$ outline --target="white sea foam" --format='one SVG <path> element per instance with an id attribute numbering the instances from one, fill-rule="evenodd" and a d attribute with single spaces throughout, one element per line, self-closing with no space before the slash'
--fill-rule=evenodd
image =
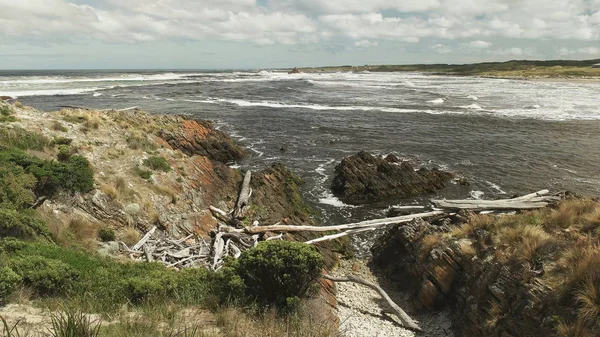
<path id="1" fill-rule="evenodd" d="M 489 181 L 485 181 L 491 188 L 498 192 L 498 194 L 505 194 L 507 193 L 503 190 L 502 190 L 500 186 L 494 183 Z"/>
<path id="2" fill-rule="evenodd" d="M 0 95 L 13 97 L 16 98 L 28 96 L 45 96 L 68 95 L 74 95 L 86 93 L 96 91 L 102 88 L 80 88 L 78 89 L 48 89 L 38 90 L 16 91 L 0 91 Z"/>
<path id="3" fill-rule="evenodd" d="M 332 194 L 331 193 L 327 193 L 327 194 L 320 198 L 319 199 L 319 203 L 328 205 L 340 208 L 354 208 L 355 206 L 350 205 L 346 204 Z"/>
<path id="4" fill-rule="evenodd" d="M 444 103 L 444 99 L 442 98 L 438 98 L 433 100 L 431 100 L 427 102 L 437 105 L 443 104 Z"/>
<path id="5" fill-rule="evenodd" d="M 481 199 L 481 198 L 485 193 L 483 191 L 473 190 L 469 192 L 469 195 L 474 199 Z"/>
<path id="6" fill-rule="evenodd" d="M 94 92 L 92 96 L 94 97 L 98 97 L 103 95 L 103 93 L 98 92 Z"/>
<path id="7" fill-rule="evenodd" d="M 475 101 L 479 100 L 480 99 L 476 96 L 474 95 L 470 95 L 466 97 L 469 99 L 471 99 Z"/>
<path id="8" fill-rule="evenodd" d="M 461 108 L 463 108 L 473 110 L 483 110 L 483 108 L 477 104 L 473 103 L 473 104 L 466 106 L 461 106 Z"/>

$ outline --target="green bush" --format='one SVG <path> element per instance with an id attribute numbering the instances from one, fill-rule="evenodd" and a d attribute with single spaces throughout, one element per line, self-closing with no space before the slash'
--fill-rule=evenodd
<path id="1" fill-rule="evenodd" d="M 144 169 L 136 166 L 134 169 L 134 173 L 139 176 L 143 179 L 147 180 L 151 178 L 152 174 L 153 173 L 149 170 Z"/>
<path id="2" fill-rule="evenodd" d="M 170 269 L 159 263 L 120 263 L 112 259 L 100 257 L 89 252 L 70 249 L 47 243 L 33 242 L 35 243 L 22 243 L 23 247 L 7 255 L 8 265 L 12 266 L 14 262 L 30 259 L 59 262 L 68 267 L 78 277 L 70 278 L 70 287 L 63 288 L 63 292 L 56 295 L 66 295 L 73 301 L 79 303 L 84 310 L 100 312 L 112 312 L 126 303 L 140 304 L 170 301 L 186 305 L 196 305 L 202 302 L 210 291 L 210 283 L 208 271 L 203 269 L 192 269 L 181 271 Z"/>
<path id="3" fill-rule="evenodd" d="M 9 106 L 5 105 L 0 105 L 0 115 L 3 116 L 9 116 L 13 114 L 12 110 Z"/>
<path id="4" fill-rule="evenodd" d="M 31 132 L 26 130 L 19 127 L 15 127 L 11 129 L 5 128 L 0 128 L 0 145 L 7 147 L 14 147 L 23 150 L 31 149 L 40 151 L 44 149 L 50 142 L 46 137 L 39 133 Z"/>
<path id="5" fill-rule="evenodd" d="M 28 257 L 19 257 L 10 260 L 9 265 L 17 274 L 23 278 L 23 282 L 37 291 L 41 295 L 65 294 L 72 288 L 75 281 L 79 276 L 78 272 L 68 265 L 61 261 L 37 256 L 30 256 Z"/>
<path id="6" fill-rule="evenodd" d="M 16 122 L 20 120 L 14 116 L 10 115 L 6 116 L 7 115 L 0 115 L 0 122 L 3 123 L 8 122 L 6 123 Z"/>
<path id="7" fill-rule="evenodd" d="M 304 296 L 313 282 L 319 277 L 324 264 L 322 255 L 312 246 L 297 242 L 281 241 L 267 241 L 260 244 L 255 248 L 245 251 L 235 264 L 233 268 L 242 280 L 245 288 L 246 297 L 253 297 L 260 302 L 285 307 L 288 302 L 296 302 L 295 298 Z"/>
<path id="8" fill-rule="evenodd" d="M 8 209 L 0 209 L 0 237 L 13 237 L 26 240 L 30 240 L 38 238 L 50 238 L 50 233 L 46 224 L 42 221 L 24 213 L 19 211 Z"/>
<path id="9" fill-rule="evenodd" d="M 22 281 L 22 278 L 14 272 L 11 268 L 5 267 L 0 267 L 0 304 L 2 304 L 6 301 L 6 297 L 12 293 L 16 288 L 18 284 Z"/>
<path id="10" fill-rule="evenodd" d="M 59 145 L 58 148 L 57 159 L 62 162 L 68 162 L 70 159 L 73 153 L 73 151 L 71 147 L 67 145 Z"/>
<path id="11" fill-rule="evenodd" d="M 102 227 L 104 228 L 100 228 L 98 232 L 98 237 L 104 242 L 115 241 L 116 237 L 115 233 L 113 229 L 108 227 Z"/>
<path id="12" fill-rule="evenodd" d="M 165 158 L 158 156 L 153 156 L 144 160 L 144 165 L 155 171 L 157 170 L 165 172 L 169 172 L 171 169 L 170 165 L 166 160 Z"/>
<path id="13" fill-rule="evenodd" d="M 29 173 L 26 173 L 22 167 L 14 165 L 3 165 L 0 161 L 0 208 L 16 209 L 27 208 L 35 201 L 35 195 L 32 189 L 37 185 L 37 180 L 35 176 Z"/>
<path id="14" fill-rule="evenodd" d="M 64 137 L 57 137 L 52 140 L 52 144 L 55 145 L 71 145 L 73 139 Z"/>

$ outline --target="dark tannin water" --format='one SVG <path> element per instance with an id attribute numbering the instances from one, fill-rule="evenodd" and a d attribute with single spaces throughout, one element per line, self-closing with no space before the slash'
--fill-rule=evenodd
<path id="1" fill-rule="evenodd" d="M 259 169 L 278 161 L 285 163 L 306 180 L 305 194 L 323 213 L 323 221 L 328 224 L 346 222 L 380 216 L 384 207 L 396 200 L 376 205 L 348 206 L 330 195 L 329 187 L 335 165 L 345 156 L 364 150 L 382 154 L 393 153 L 418 160 L 424 164 L 460 173 L 472 181 L 469 187 L 453 186 L 437 194 L 442 197 L 475 198 L 492 198 L 548 188 L 554 191 L 566 189 L 585 194 L 597 195 L 600 190 L 600 83 L 560 83 L 457 77 L 428 76 L 408 73 L 372 73 L 288 74 L 280 72 L 80 72 L 0 72 L 0 95 L 20 96 L 22 103 L 44 110 L 56 110 L 62 105 L 116 109 L 138 106 L 150 112 L 187 114 L 216 121 L 216 125 L 252 151 L 249 159 L 237 164 Z"/>

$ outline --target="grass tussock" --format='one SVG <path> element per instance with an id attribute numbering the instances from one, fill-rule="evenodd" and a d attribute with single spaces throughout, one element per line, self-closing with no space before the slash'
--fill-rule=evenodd
<path id="1" fill-rule="evenodd" d="M 285 317 L 281 317 L 275 310 L 272 310 L 254 315 L 250 315 L 238 308 L 231 307 L 219 310 L 216 315 L 217 319 L 217 324 L 225 335 L 229 337 L 278 337 L 282 336 L 295 337 L 324 337 L 333 335 L 329 325 L 325 322 L 315 322 L 306 311 L 300 310 L 297 314 Z"/>
<path id="2" fill-rule="evenodd" d="M 0 127 L 0 145 L 10 148 L 17 148 L 23 150 L 33 150 L 42 151 L 50 144 L 50 140 L 42 134 L 28 131 L 19 127 L 10 128 L 4 128 Z"/>
<path id="3" fill-rule="evenodd" d="M 528 262 L 531 267 L 541 265 L 548 267 L 543 275 L 538 276 L 539 280 L 553 289 L 556 296 L 544 301 L 555 301 L 553 305 L 573 307 L 572 315 L 558 317 L 560 322 L 556 325 L 556 331 L 559 336 L 577 336 L 588 337 L 600 335 L 600 201 L 587 199 L 571 199 L 563 201 L 554 207 L 498 217 L 486 215 L 472 215 L 466 223 L 453 229 L 450 234 L 440 235 L 443 240 L 469 239 L 479 241 L 479 245 L 495 247 L 494 253 L 497 261 L 516 270 Z M 494 313 L 497 308 L 491 307 L 488 323 L 494 325 L 499 320 Z M 479 230 L 484 230 L 489 239 L 481 243 Z M 425 237 L 423 242 L 433 242 L 434 239 Z"/>

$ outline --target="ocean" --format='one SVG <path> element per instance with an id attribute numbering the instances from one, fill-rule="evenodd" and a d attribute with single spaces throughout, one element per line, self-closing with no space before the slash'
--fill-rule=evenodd
<path id="1" fill-rule="evenodd" d="M 259 169 L 276 162 L 284 162 L 305 180 L 304 194 L 323 213 L 322 220 L 327 224 L 347 222 L 380 216 L 390 204 L 423 202 L 417 199 L 394 200 L 368 205 L 348 205 L 332 196 L 329 190 L 335 167 L 344 157 L 364 150 L 380 154 L 391 153 L 414 160 L 428 167 L 437 167 L 456 172 L 472 182 L 468 187 L 453 185 L 431 197 L 462 198 L 487 198 L 506 197 L 547 188 L 553 191 L 568 190 L 587 195 L 600 195 L 600 83 L 539 82 L 518 80 L 424 75 L 416 73 L 367 73 L 290 74 L 272 71 L 0 71 L 0 95 L 17 96 L 22 103 L 43 110 L 55 110 L 66 105 L 105 109 L 138 106 L 149 112 L 183 114 L 215 121 L 217 127 L 250 150 L 250 156 L 242 162 L 230 164 Z"/>

